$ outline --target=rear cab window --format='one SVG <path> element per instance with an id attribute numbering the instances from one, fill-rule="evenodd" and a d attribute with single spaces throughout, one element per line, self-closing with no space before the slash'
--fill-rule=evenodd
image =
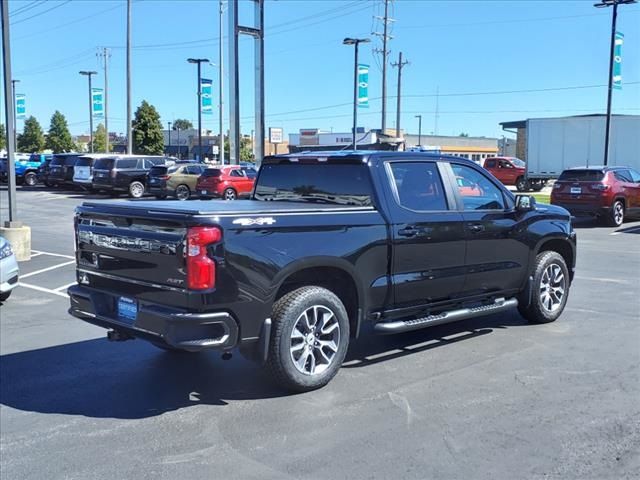
<path id="1" fill-rule="evenodd" d="M 333 162 L 329 159 L 325 164 L 309 159 L 308 163 L 284 162 L 275 164 L 263 163 L 255 190 L 254 198 L 263 201 L 285 201 L 359 206 L 373 206 L 373 191 L 367 165 L 344 163 L 340 160 Z"/>
<path id="2" fill-rule="evenodd" d="M 397 202 L 403 207 L 415 211 L 440 211 L 449 210 L 443 184 L 437 166 L 434 162 L 391 162 L 389 166 Z"/>

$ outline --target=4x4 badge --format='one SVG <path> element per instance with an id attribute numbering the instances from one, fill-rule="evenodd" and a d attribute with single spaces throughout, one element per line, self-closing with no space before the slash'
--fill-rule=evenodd
<path id="1" fill-rule="evenodd" d="M 261 225 L 271 225 L 277 222 L 273 217 L 260 217 L 258 218 L 240 218 L 236 219 L 231 223 L 238 225 L 246 226 Z"/>

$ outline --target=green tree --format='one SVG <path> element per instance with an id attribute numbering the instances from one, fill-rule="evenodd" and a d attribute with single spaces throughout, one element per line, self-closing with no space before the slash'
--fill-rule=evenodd
<path id="1" fill-rule="evenodd" d="M 6 130 L 4 124 L 1 124 L 0 122 L 0 149 L 5 149 L 6 147 Z"/>
<path id="2" fill-rule="evenodd" d="M 469 137 L 469 134 L 465 132 L 461 132 L 459 135 L 459 137 Z"/>
<path id="3" fill-rule="evenodd" d="M 36 118 L 31 116 L 25 120 L 23 133 L 17 136 L 17 151 L 25 153 L 34 153 L 42 151 L 45 146 L 45 139 L 42 128 Z"/>
<path id="4" fill-rule="evenodd" d="M 46 141 L 46 147 L 50 149 L 55 153 L 61 153 L 75 151 L 77 147 L 74 143 L 65 117 L 62 113 L 56 110 L 51 118 L 50 125 Z"/>
<path id="5" fill-rule="evenodd" d="M 164 152 L 164 147 L 163 128 L 160 120 L 160 116 L 155 107 L 151 105 L 145 100 L 136 111 L 132 124 L 133 134 L 133 146 L 134 152 L 138 154 L 159 155 Z"/>
<path id="6" fill-rule="evenodd" d="M 253 153 L 251 138 L 249 137 L 241 137 L 240 156 L 240 161 L 247 162 L 254 160 Z"/>
<path id="7" fill-rule="evenodd" d="M 177 119 L 173 122 L 173 126 L 172 129 L 175 130 L 179 130 L 177 129 L 184 130 L 190 129 L 194 128 L 192 122 L 186 119 Z"/>
<path id="8" fill-rule="evenodd" d="M 93 134 L 93 152 L 95 153 L 106 152 L 106 130 L 104 124 L 100 123 Z M 91 144 L 89 144 L 89 148 L 91 152 Z"/>

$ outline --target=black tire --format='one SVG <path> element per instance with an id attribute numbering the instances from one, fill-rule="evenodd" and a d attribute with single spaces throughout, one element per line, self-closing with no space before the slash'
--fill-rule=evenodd
<path id="1" fill-rule="evenodd" d="M 620 200 L 615 200 L 610 210 L 603 218 L 606 225 L 613 227 L 618 227 L 622 225 L 624 221 L 625 212 L 625 208 L 624 203 Z"/>
<path id="2" fill-rule="evenodd" d="M 175 195 L 178 200 L 187 200 L 191 197 L 191 192 L 188 186 L 184 184 L 182 184 L 177 186 L 175 191 Z"/>
<path id="3" fill-rule="evenodd" d="M 159 200 L 163 200 L 167 198 L 167 195 L 165 194 L 159 194 L 154 197 Z"/>
<path id="4" fill-rule="evenodd" d="M 275 303 L 272 316 L 272 328 L 267 365 L 273 377 L 278 384 L 289 391 L 302 392 L 313 390 L 325 386 L 337 373 L 345 357 L 349 343 L 349 320 L 343 303 L 332 291 L 316 286 L 305 286 L 288 293 Z M 307 334 L 296 336 L 297 345 L 302 345 L 301 349 L 294 349 L 293 342 L 294 328 L 300 334 L 297 325 L 309 326 L 309 321 L 304 323 L 303 315 L 318 308 L 323 312 L 320 317 L 316 314 L 315 322 Z M 319 362 L 315 358 L 327 358 L 326 346 L 318 346 L 324 337 L 326 344 L 327 334 L 331 338 L 330 342 L 337 350 L 328 349 L 329 363 Z M 337 324 L 338 328 L 333 328 L 329 334 L 321 332 L 330 320 L 332 325 Z M 298 367 L 294 361 L 294 354 L 302 350 L 298 360 Z M 310 373 L 303 373 L 301 369 L 309 369 Z M 326 317 L 327 309 L 333 316 Z M 318 325 L 321 316 L 324 325 Z M 313 373 L 317 367 L 319 372 Z M 336 340 L 336 329 L 338 336 Z"/>
<path id="5" fill-rule="evenodd" d="M 531 187 L 534 192 L 539 192 L 544 188 L 544 184 L 540 183 L 535 183 L 537 184 L 533 184 Z"/>
<path id="6" fill-rule="evenodd" d="M 521 192 L 525 192 L 530 190 L 530 185 L 527 179 L 523 177 L 518 177 L 516 181 L 516 187 L 517 191 Z"/>
<path id="7" fill-rule="evenodd" d="M 132 181 L 129 186 L 129 196 L 132 198 L 140 198 L 144 195 L 145 191 L 145 188 L 143 183 L 139 181 Z"/>
<path id="8" fill-rule="evenodd" d="M 31 187 L 36 186 L 38 182 L 38 180 L 37 176 L 35 172 L 27 172 L 24 177 L 24 185 Z"/>
<path id="9" fill-rule="evenodd" d="M 570 288 L 570 280 L 568 268 L 563 257 L 558 253 L 554 251 L 544 251 L 536 256 L 533 272 L 533 280 L 530 304 L 527 306 L 523 304 L 518 305 L 518 309 L 523 317 L 532 323 L 549 323 L 555 321 L 562 313 L 565 308 Z M 545 290 L 545 272 L 553 271 L 556 266 L 558 272 L 561 272 L 563 280 L 562 285 L 559 279 L 547 276 L 550 281 L 549 287 L 547 287 L 546 292 L 553 304 L 553 309 L 548 308 L 550 303 L 545 306 L 543 301 Z M 561 285 L 563 290 L 561 298 L 558 298 L 557 292 L 550 292 L 549 288 L 554 289 Z M 559 299 L 557 306 L 554 302 Z"/>
<path id="10" fill-rule="evenodd" d="M 226 200 L 236 200 L 237 198 L 237 192 L 232 188 L 228 188 L 224 190 L 223 195 L 223 199 Z"/>
<path id="11" fill-rule="evenodd" d="M 11 296 L 12 290 L 9 290 L 9 291 L 1 293 L 0 294 L 0 302 L 5 302 Z"/>

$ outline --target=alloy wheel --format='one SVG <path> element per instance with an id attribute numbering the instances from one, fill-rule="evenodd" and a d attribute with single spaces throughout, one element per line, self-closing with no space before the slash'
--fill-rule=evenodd
<path id="1" fill-rule="evenodd" d="M 333 361 L 338 351 L 340 342 L 340 328 L 338 319 L 332 310 L 323 305 L 314 305 L 303 312 L 295 322 L 290 339 L 290 352 L 291 358 L 297 370 L 306 375 L 317 375 L 326 371 Z"/>
<path id="2" fill-rule="evenodd" d="M 546 267 L 541 278 L 539 295 L 540 297 L 540 301 L 544 309 L 549 312 L 555 312 L 562 304 L 565 293 L 566 285 L 566 279 L 561 267 L 557 263 L 552 263 Z"/>

